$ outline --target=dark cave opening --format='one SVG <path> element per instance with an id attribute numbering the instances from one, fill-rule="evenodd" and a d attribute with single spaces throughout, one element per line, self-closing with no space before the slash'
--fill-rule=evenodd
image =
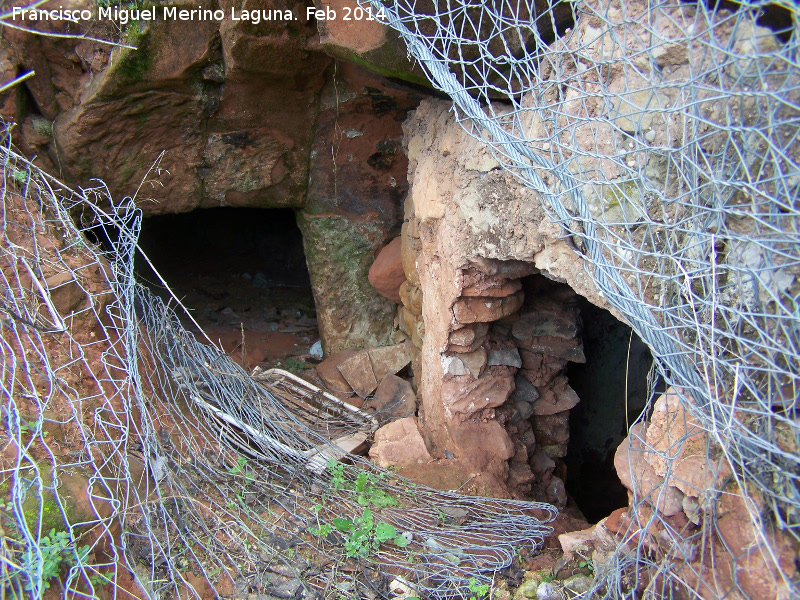
<path id="1" fill-rule="evenodd" d="M 648 382 L 652 359 L 649 349 L 631 330 L 608 311 L 591 303 L 566 284 L 539 273 L 521 278 L 524 304 L 511 321 L 511 332 L 520 353 L 521 365 L 515 379 L 514 408 L 522 412 L 521 399 L 534 397 L 532 408 L 525 412 L 529 418 L 537 448 L 528 461 L 535 478 L 531 491 L 534 498 L 563 504 L 568 495 L 589 522 L 595 522 L 628 504 L 627 491 L 620 481 L 614 466 L 614 452 L 627 435 L 628 427 L 638 419 L 647 404 Z M 524 442 L 524 426 L 516 425 L 510 418 L 511 433 Z"/>
<path id="2" fill-rule="evenodd" d="M 250 366 L 282 366 L 279 360 L 304 354 L 318 337 L 315 308 L 303 246 L 303 239 L 292 209 L 264 209 L 223 207 L 149 217 L 143 220 L 139 245 L 171 289 L 205 332 L 227 352 L 235 354 Z M 170 295 L 140 253 L 134 263 L 137 275 L 155 294 L 174 305 Z M 185 327 L 198 334 L 197 328 L 179 312 Z"/>
<path id="3" fill-rule="evenodd" d="M 566 489 L 589 521 L 595 522 L 628 503 L 627 491 L 618 478 L 614 464 L 615 451 L 627 435 L 628 426 L 634 423 L 645 408 L 648 395 L 648 376 L 652 363 L 652 357 L 647 347 L 630 327 L 616 319 L 610 312 L 596 306 L 579 296 L 577 300 L 582 322 L 581 332 L 586 363 L 570 362 L 566 370 L 570 385 L 577 393 L 581 400 L 570 412 L 570 438 L 565 462 L 567 469 Z"/>

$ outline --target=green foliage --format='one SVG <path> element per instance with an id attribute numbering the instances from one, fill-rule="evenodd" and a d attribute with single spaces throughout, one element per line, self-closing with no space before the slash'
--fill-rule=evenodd
<path id="1" fill-rule="evenodd" d="M 285 361 L 286 370 L 294 374 L 298 374 L 300 372 L 309 368 L 305 363 L 298 359 L 291 357 Z"/>
<path id="2" fill-rule="evenodd" d="M 594 567 L 593 563 L 589 560 L 583 560 L 578 563 L 578 568 L 581 569 L 588 569 L 589 572 L 593 575 L 594 575 Z"/>
<path id="3" fill-rule="evenodd" d="M 470 599 L 468 600 L 480 600 L 485 597 L 486 597 L 489 591 L 489 584 L 485 583 L 481 584 L 475 577 L 470 577 L 468 581 L 468 588 L 471 594 Z"/>
<path id="4" fill-rule="evenodd" d="M 15 571 L 4 568 L 0 573 L 0 594 L 4 595 L 8 591 L 21 589 L 30 593 L 34 591 L 34 581 L 33 576 L 41 567 L 41 589 L 49 589 L 53 580 L 58 577 L 63 567 L 71 567 L 75 565 L 87 566 L 90 548 L 86 546 L 75 547 L 67 531 L 51 529 L 48 534 L 40 538 L 38 543 L 39 557 L 33 547 L 27 547 L 21 539 L 13 539 L 21 536 L 9 536 L 6 529 L 7 547 L 12 550 L 11 557 L 12 561 L 20 565 L 21 569 Z M 11 529 L 16 530 L 16 523 L 6 524 Z M 0 505 L 0 509 L 6 509 L 6 505 Z M 90 578 L 93 583 L 97 580 Z"/>
<path id="5" fill-rule="evenodd" d="M 347 482 L 344 476 L 344 465 L 334 459 L 330 459 L 327 463 L 326 466 L 331 475 L 331 487 L 336 490 L 342 489 L 346 489 Z"/>
<path id="6" fill-rule="evenodd" d="M 364 471 L 359 472 L 354 482 L 349 482 L 344 476 L 344 465 L 331 458 L 326 465 L 331 475 L 331 488 L 338 490 L 349 490 L 355 493 L 358 504 L 364 507 L 371 506 L 379 508 L 398 506 L 398 500 L 378 485 L 384 480 L 384 474 L 377 474 Z"/>
<path id="7" fill-rule="evenodd" d="M 356 477 L 355 484 L 355 490 L 357 494 L 357 503 L 362 506 L 367 506 L 371 505 L 378 508 L 397 506 L 399 501 L 383 489 L 377 486 L 383 479 L 383 474 L 374 474 L 363 471 Z"/>
<path id="8" fill-rule="evenodd" d="M 333 518 L 333 527 L 346 535 L 345 544 L 346 556 L 350 558 L 355 557 L 367 557 L 371 550 L 377 550 L 384 543 L 391 541 L 400 548 L 408 545 L 408 541 L 403 535 L 398 535 L 395 527 L 387 523 L 375 521 L 369 508 L 365 508 L 362 515 L 353 520 L 339 517 Z"/>
<path id="9" fill-rule="evenodd" d="M 248 463 L 246 457 L 240 455 L 237 459 L 237 463 L 229 469 L 229 474 L 236 475 L 242 473 L 247 483 L 251 483 L 255 481 L 255 473 L 249 468 Z"/>

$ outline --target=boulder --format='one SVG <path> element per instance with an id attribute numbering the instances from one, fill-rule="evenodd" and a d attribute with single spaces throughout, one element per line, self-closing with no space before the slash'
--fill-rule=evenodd
<path id="1" fill-rule="evenodd" d="M 688 496 L 699 497 L 710 489 L 717 489 L 720 484 L 731 472 L 728 463 L 722 455 L 714 450 L 708 433 L 686 408 L 693 403 L 693 399 L 685 393 L 670 388 L 656 400 L 646 435 L 646 444 L 654 450 L 645 455 L 645 459 L 659 477 L 665 477 L 670 472 L 669 484 L 676 487 Z"/>
<path id="2" fill-rule="evenodd" d="M 404 280 L 401 284 L 399 290 L 400 299 L 404 307 L 405 307 L 415 315 L 422 315 L 422 291 L 418 286 L 406 280 L 403 274 Z"/>
<path id="3" fill-rule="evenodd" d="M 564 339 L 572 339 L 578 335 L 577 314 L 573 311 L 552 309 L 550 310 L 539 310 L 519 314 L 519 320 L 512 326 L 512 334 L 515 339 L 522 340 L 538 336 L 551 336 Z"/>
<path id="4" fill-rule="evenodd" d="M 568 532 L 558 535 L 558 539 L 562 549 L 565 554 L 570 553 L 574 553 L 578 551 L 586 553 L 594 543 L 594 539 L 593 535 L 595 526 L 584 530 Z"/>
<path id="5" fill-rule="evenodd" d="M 400 371 L 409 364 L 416 353 L 416 349 L 412 342 L 407 341 L 395 345 L 371 348 L 367 350 L 370 360 L 371 366 L 375 379 L 380 382 L 388 375 L 394 375 Z"/>
<path id="6" fill-rule="evenodd" d="M 444 355 L 441 357 L 442 369 L 443 374 L 453 376 L 470 375 L 476 379 L 482 375 L 487 364 L 487 352 L 481 348 L 473 352 L 451 355 Z"/>
<path id="7" fill-rule="evenodd" d="M 517 348 L 497 348 L 488 350 L 487 365 L 490 366 L 508 366 L 518 368 L 522 366 L 522 362 Z"/>
<path id="8" fill-rule="evenodd" d="M 463 327 L 450 332 L 448 340 L 448 350 L 454 352 L 463 353 L 472 352 L 478 349 L 486 340 L 489 328 L 487 323 L 475 323 Z"/>
<path id="9" fill-rule="evenodd" d="M 377 416 L 380 422 L 415 416 L 417 408 L 417 399 L 411 384 L 407 381 L 395 375 L 391 374 L 385 376 L 376 389 L 373 397 L 369 398 L 364 404 L 363 409 Z"/>
<path id="10" fill-rule="evenodd" d="M 460 294 L 464 297 L 504 297 L 512 295 L 521 289 L 522 285 L 520 279 L 508 279 L 504 277 L 492 276 L 482 273 L 476 269 L 468 269 L 463 272 L 462 289 Z"/>
<path id="11" fill-rule="evenodd" d="M 356 394 L 363 398 L 372 393 L 376 388 L 378 383 L 373 371 L 369 355 L 367 351 L 358 351 L 353 354 L 341 362 L 338 366 L 338 370 Z"/>
<path id="12" fill-rule="evenodd" d="M 555 336 L 543 335 L 518 340 L 519 346 L 531 352 L 564 359 L 568 361 L 580 363 L 585 363 L 586 359 L 584 354 L 582 340 L 579 338 L 573 338 L 567 339 Z"/>
<path id="13" fill-rule="evenodd" d="M 566 444 L 569 440 L 569 412 L 563 412 L 555 414 L 535 416 L 532 421 L 535 435 L 538 444 L 544 447 L 556 444 Z"/>
<path id="14" fill-rule="evenodd" d="M 425 334 L 425 323 L 421 315 L 416 315 L 404 306 L 399 306 L 398 312 L 399 329 L 408 336 L 415 347 L 421 350 Z"/>
<path id="15" fill-rule="evenodd" d="M 416 418 L 412 417 L 406 417 L 391 422 L 377 430 L 374 435 L 374 441 L 369 451 L 370 458 L 379 466 L 385 468 L 393 466 L 397 467 L 426 464 L 433 460 L 428 452 L 423 439 L 419 431 Z"/>
<path id="16" fill-rule="evenodd" d="M 330 392 L 337 394 L 345 394 L 349 395 L 353 393 L 353 388 L 347 381 L 338 368 L 343 362 L 354 355 L 358 351 L 351 349 L 345 349 L 333 354 L 321 362 L 315 367 L 318 375 L 325 384 Z"/>
<path id="17" fill-rule="evenodd" d="M 531 404 L 539 398 L 539 391 L 527 378 L 519 374 L 515 375 L 515 388 L 513 393 L 511 394 L 510 399 L 519 402 L 524 402 L 528 404 Z"/>
<path id="18" fill-rule="evenodd" d="M 380 14 L 376 13 L 374 6 L 370 8 L 371 16 L 366 13 L 367 8 L 356 0 L 314 0 L 314 6 L 326 16 L 317 20 L 320 42 L 328 54 L 342 60 L 356 63 L 385 76 L 428 87 L 430 83 L 419 65 L 410 59 L 405 44 L 399 34 L 394 30 L 380 22 Z"/>
<path id="19" fill-rule="evenodd" d="M 368 280 L 378 293 L 397 304 L 401 304 L 400 287 L 406 280 L 402 265 L 401 250 L 401 237 L 396 237 L 379 252 L 368 273 Z"/>
<path id="20" fill-rule="evenodd" d="M 522 362 L 522 368 L 519 373 L 527 378 L 534 386 L 545 386 L 567 366 L 567 360 L 562 358 L 547 356 L 537 352 L 533 352 L 520 348 L 519 351 Z"/>
<path id="21" fill-rule="evenodd" d="M 619 446 L 614 457 L 614 465 L 620 480 L 627 489 L 634 493 L 637 499 L 646 499 L 648 503 L 665 516 L 673 516 L 682 510 L 683 494 L 679 489 L 665 484 L 663 477 L 659 476 L 645 458 L 650 454 L 644 443 L 644 436 L 645 424 L 640 422 L 631 427 L 629 435 Z"/>
<path id="22" fill-rule="evenodd" d="M 407 111 L 420 102 L 418 92 L 402 88 L 351 64 L 340 63 L 334 74 L 330 70 L 320 97 L 316 97 L 319 110 L 314 122 L 314 134 L 310 152 L 304 156 L 309 166 L 304 208 L 297 212 L 298 224 L 303 234 L 305 255 L 312 286 L 323 347 L 328 354 L 344 348 L 362 348 L 387 345 L 394 341 L 394 321 L 398 306 L 377 292 L 368 280 L 368 274 L 378 252 L 398 234 L 402 216 L 398 209 L 408 188 L 406 181 L 407 161 L 393 141 L 402 134 L 401 123 Z M 338 153 L 332 156 L 331 147 L 338 148 Z M 377 156 L 381 169 L 372 157 Z"/>
<path id="23" fill-rule="evenodd" d="M 510 374 L 498 375 L 488 373 L 477 380 L 470 375 L 447 378 L 442 384 L 441 398 L 450 420 L 456 422 L 462 422 L 468 419 L 473 415 L 487 408 L 492 408 L 502 405 L 508 398 L 513 389 L 514 381 Z"/>

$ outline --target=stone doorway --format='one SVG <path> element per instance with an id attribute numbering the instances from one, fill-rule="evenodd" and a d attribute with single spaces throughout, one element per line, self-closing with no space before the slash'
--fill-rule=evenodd
<path id="1" fill-rule="evenodd" d="M 567 455 L 564 459 L 566 467 L 566 488 L 589 522 L 596 522 L 615 510 L 628 504 L 627 490 L 620 481 L 614 466 L 615 451 L 626 436 L 630 425 L 636 421 L 644 409 L 648 395 L 648 376 L 652 363 L 652 357 L 647 347 L 631 329 L 607 311 L 592 304 L 579 295 L 576 300 L 581 319 L 581 333 L 586 363 L 568 363 L 566 373 L 570 384 L 581 400 L 572 410 L 569 417 L 570 433 Z"/>
<path id="2" fill-rule="evenodd" d="M 315 306 L 303 246 L 303 240 L 292 209 L 223 208 L 199 209 L 186 213 L 160 215 L 143 219 L 140 246 L 172 290 L 211 339 L 251 369 L 256 366 L 301 369 L 311 346 L 319 339 Z M 165 301 L 170 301 L 170 295 L 143 258 L 138 255 L 135 268 L 140 280 Z M 186 327 L 198 334 L 197 327 L 187 318 L 182 318 Z"/>

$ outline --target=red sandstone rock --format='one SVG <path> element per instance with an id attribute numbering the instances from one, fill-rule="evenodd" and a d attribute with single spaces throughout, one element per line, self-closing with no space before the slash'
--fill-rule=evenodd
<path id="1" fill-rule="evenodd" d="M 379 416 L 379 421 L 392 420 L 414 416 L 417 409 L 417 398 L 410 383 L 395 375 L 392 374 L 385 376 L 375 391 L 374 396 L 365 402 L 363 409 Z"/>
<path id="2" fill-rule="evenodd" d="M 407 417 L 392 422 L 378 429 L 374 436 L 374 442 L 369 451 L 370 458 L 381 467 L 415 465 L 428 463 L 433 460 L 426 448 L 423 438 L 419 431 L 416 418 L 412 417 Z"/>
<path id="3" fill-rule="evenodd" d="M 359 351 L 344 360 L 338 365 L 338 369 L 346 381 L 359 396 L 363 398 L 367 396 L 373 392 L 378 384 L 373 372 L 369 354 L 365 351 Z"/>
<path id="4" fill-rule="evenodd" d="M 533 415 L 551 415 L 572 409 L 580 400 L 577 394 L 568 384 L 567 377 L 562 375 L 557 377 L 548 387 L 538 387 L 539 395 L 538 399 L 533 402 Z"/>
<path id="5" fill-rule="evenodd" d="M 404 280 L 399 289 L 399 293 L 402 304 L 415 315 L 422 315 L 422 292 L 419 287 L 406 280 Z"/>
<path id="6" fill-rule="evenodd" d="M 416 261 L 421 249 L 421 243 L 416 228 L 416 219 L 411 219 L 404 222 L 401 229 L 401 259 L 405 276 L 408 281 L 415 285 L 420 285 L 420 281 L 419 274 L 416 267 Z"/>
<path id="7" fill-rule="evenodd" d="M 795 581 L 796 565 L 796 551 L 788 541 L 767 533 L 760 532 L 753 524 L 753 515 L 759 514 L 758 508 L 737 489 L 732 492 L 721 494 L 717 510 L 716 530 L 722 543 L 718 546 L 717 553 L 722 554 L 728 551 L 736 558 L 737 581 L 748 598 L 790 598 L 787 581 Z M 777 565 L 772 559 L 773 555 L 777 560 Z"/>
<path id="8" fill-rule="evenodd" d="M 354 355 L 358 351 L 351 349 L 346 349 L 335 353 L 319 363 L 316 367 L 317 373 L 327 387 L 329 391 L 336 393 L 353 394 L 353 389 L 338 369 L 339 365 L 347 359 Z"/>
<path id="9" fill-rule="evenodd" d="M 509 463 L 508 480 L 509 487 L 520 489 L 526 488 L 530 490 L 531 483 L 534 481 L 535 477 L 527 463 L 513 461 Z"/>
<path id="10" fill-rule="evenodd" d="M 540 446 L 547 446 L 557 444 L 566 444 L 569 440 L 569 412 L 562 412 L 557 414 L 543 415 L 536 416 L 532 419 L 533 427 L 537 442 Z"/>
<path id="11" fill-rule="evenodd" d="M 512 295 L 521 289 L 521 283 L 519 279 L 513 279 L 509 280 L 505 278 L 485 275 L 471 268 L 464 273 L 463 287 L 460 294 L 465 297 L 504 297 Z"/>
<path id="12" fill-rule="evenodd" d="M 82 306 L 88 305 L 89 299 L 86 293 L 79 285 L 71 271 L 65 271 L 47 277 L 45 286 L 48 290 L 54 307 L 61 316 L 65 317 Z"/>
<path id="13" fill-rule="evenodd" d="M 578 335 L 577 316 L 573 311 L 557 309 L 538 310 L 521 314 L 519 320 L 513 325 L 512 332 L 515 339 L 522 340 L 538 336 L 551 336 L 566 339 L 572 339 Z"/>
<path id="14" fill-rule="evenodd" d="M 371 285 L 383 296 L 398 304 L 402 303 L 399 291 L 400 286 L 406 279 L 403 269 L 401 254 L 401 238 L 397 237 L 381 250 L 369 270 L 368 279 Z"/>
<path id="15" fill-rule="evenodd" d="M 637 423 L 631 427 L 629 436 L 619 446 L 614 457 L 614 463 L 618 476 L 625 487 L 634 493 L 637 498 L 645 499 L 662 514 L 666 516 L 672 516 L 682 510 L 683 493 L 673 486 L 665 485 L 663 477 L 659 476 L 647 462 L 646 457 L 648 453 L 644 441 L 644 423 Z"/>
<path id="16" fill-rule="evenodd" d="M 473 352 L 442 356 L 441 360 L 442 364 L 442 371 L 444 376 L 455 376 L 470 375 L 474 378 L 479 378 L 483 373 L 487 365 L 487 353 L 485 349 L 480 348 Z"/>
<path id="17" fill-rule="evenodd" d="M 708 432 L 698 423 L 684 407 L 694 401 L 684 393 L 683 398 L 670 387 L 655 403 L 650 423 L 647 429 L 646 442 L 655 451 L 647 454 L 645 458 L 658 476 L 663 477 L 670 471 L 669 483 L 679 489 L 688 496 L 697 497 L 709 489 L 716 488 L 730 473 L 730 468 L 724 457 L 712 458 L 713 448 Z"/>
<path id="18" fill-rule="evenodd" d="M 475 297 L 459 298 L 452 307 L 457 322 L 465 324 L 483 322 L 491 322 L 514 313 L 522 306 L 523 298 L 522 292 L 517 292 L 510 296 L 501 298 Z"/>
<path id="19" fill-rule="evenodd" d="M 485 409 L 500 406 L 507 400 L 514 386 L 513 379 L 510 373 L 504 376 L 488 374 L 478 379 L 468 376 L 453 377 L 444 381 L 442 385 L 442 402 L 449 420 L 460 422 Z"/>
<path id="20" fill-rule="evenodd" d="M 583 363 L 587 362 L 584 356 L 582 340 L 579 338 L 566 339 L 553 336 L 535 336 L 523 340 L 519 340 L 519 346 L 531 352 L 540 353 L 550 356 L 565 359 L 572 362 Z"/>
<path id="21" fill-rule="evenodd" d="M 478 349 L 486 340 L 489 326 L 488 323 L 475 323 L 450 332 L 448 344 L 448 349 L 452 352 L 463 353 L 472 352 Z"/>
<path id="22" fill-rule="evenodd" d="M 507 466 L 505 462 L 513 457 L 515 450 L 514 445 L 507 432 L 497 421 L 490 420 L 485 422 L 466 421 L 454 430 L 453 439 L 456 445 L 453 454 L 473 465 L 477 472 L 485 470 L 494 475 L 500 475 L 505 479 Z"/>
<path id="23" fill-rule="evenodd" d="M 593 526 L 587 529 L 569 532 L 558 535 L 559 542 L 564 553 L 573 553 L 577 551 L 587 552 L 593 544 L 594 540 L 593 534 L 596 526 Z"/>
<path id="24" fill-rule="evenodd" d="M 522 362 L 522 368 L 519 373 L 524 376 L 535 386 L 545 386 L 565 368 L 567 364 L 567 360 L 554 357 L 549 357 L 520 348 L 519 351 Z"/>
<path id="25" fill-rule="evenodd" d="M 371 348 L 367 350 L 375 379 L 380 382 L 388 375 L 393 375 L 397 373 L 409 364 L 416 353 L 414 345 L 409 341 L 394 345 Z"/>
<path id="26" fill-rule="evenodd" d="M 404 306 L 400 306 L 398 310 L 399 326 L 401 331 L 408 335 L 411 341 L 418 349 L 422 348 L 423 342 L 425 335 L 425 324 L 421 316 L 416 315 Z"/>

